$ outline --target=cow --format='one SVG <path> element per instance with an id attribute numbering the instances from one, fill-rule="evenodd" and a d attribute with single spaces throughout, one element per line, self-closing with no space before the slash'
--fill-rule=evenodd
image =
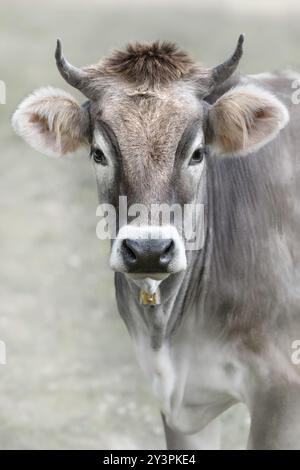
<path id="1" fill-rule="evenodd" d="M 245 75 L 236 71 L 243 53 L 244 36 L 240 35 L 233 54 L 224 62 L 212 68 L 203 66 L 170 42 L 134 43 L 93 65 L 80 68 L 71 65 L 63 55 L 61 41 L 58 40 L 55 54 L 57 67 L 63 79 L 87 98 L 81 105 L 67 92 L 51 87 L 38 89 L 21 103 L 13 115 L 12 124 L 15 132 L 34 148 L 48 155 L 61 156 L 74 152 L 81 147 L 89 149 L 95 172 L 100 203 L 118 208 L 120 197 L 127 197 L 128 207 L 138 204 L 149 209 L 150 205 L 202 206 L 202 215 L 193 219 L 198 232 L 203 234 L 203 242 L 193 249 L 187 249 L 185 233 L 173 217 L 168 223 L 139 223 L 129 218 L 125 224 L 116 219 L 116 236 L 111 241 L 110 265 L 115 272 L 115 286 L 118 309 L 133 341 L 138 360 L 158 401 L 168 449 L 219 449 L 219 415 L 237 403 L 244 403 L 249 411 L 251 422 L 247 448 L 252 449 L 300 449 L 300 378 L 299 371 L 300 317 L 300 254 L 299 245 L 300 223 L 300 159 L 299 154 L 300 110 L 292 98 L 297 91 L 293 87 L 299 76 L 291 71 Z"/>

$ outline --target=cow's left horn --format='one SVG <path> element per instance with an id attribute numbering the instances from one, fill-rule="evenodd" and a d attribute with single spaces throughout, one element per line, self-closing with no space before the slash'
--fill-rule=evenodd
<path id="1" fill-rule="evenodd" d="M 58 70 L 67 83 L 74 87 L 78 89 L 88 98 L 92 98 L 91 90 L 89 90 L 89 77 L 87 72 L 79 68 L 75 67 L 68 62 L 63 55 L 62 51 L 62 47 L 60 39 L 57 39 L 57 44 L 55 53 L 55 57 Z"/>
<path id="2" fill-rule="evenodd" d="M 213 68 L 211 77 L 212 81 L 212 88 L 222 83 L 226 80 L 233 74 L 237 67 L 241 58 L 243 53 L 243 48 L 244 36 L 242 33 L 239 37 L 237 45 L 234 52 L 230 58 L 223 63 Z"/>

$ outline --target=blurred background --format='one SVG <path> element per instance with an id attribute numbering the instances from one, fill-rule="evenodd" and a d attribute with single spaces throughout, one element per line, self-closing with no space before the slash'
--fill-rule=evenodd
<path id="1" fill-rule="evenodd" d="M 69 89 L 56 70 L 54 55 L 56 37 L 62 38 L 66 56 L 75 65 L 88 65 L 131 40 L 168 39 L 177 43 L 206 65 L 214 65 L 224 60 L 233 50 L 240 32 L 246 35 L 245 51 L 240 68 L 242 72 L 255 73 L 286 67 L 300 68 L 300 2 L 296 0 L 168 0 L 92 0 L 86 1 L 70 0 L 32 1 L 0 0 L 0 79 L 7 84 L 7 104 L 0 104 L 0 210 L 0 340 L 5 341 L 7 349 L 7 365 L 0 365 L 0 449 L 145 449 L 164 448 L 165 444 L 158 409 L 145 380 L 138 368 L 129 336 L 116 310 L 112 275 L 108 266 L 109 245 L 96 239 L 96 188 L 91 165 L 86 155 L 58 160 L 43 157 L 13 134 L 10 124 L 11 115 L 22 98 L 36 88 L 47 85 L 57 86 L 67 90 L 83 100 L 77 92 Z M 227 412 L 223 417 L 222 448 L 240 449 L 245 446 L 249 424 L 248 415 L 241 404 Z"/>

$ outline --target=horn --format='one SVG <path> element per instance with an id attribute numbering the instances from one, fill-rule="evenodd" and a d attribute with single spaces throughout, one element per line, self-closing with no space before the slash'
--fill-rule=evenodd
<path id="1" fill-rule="evenodd" d="M 244 36 L 245 35 L 241 34 L 238 40 L 237 45 L 234 52 L 230 58 L 221 64 L 217 66 L 212 69 L 212 77 L 211 75 L 212 83 L 212 87 L 219 85 L 229 78 L 233 74 L 237 67 L 241 58 L 243 53 L 243 48 Z"/>
<path id="2" fill-rule="evenodd" d="M 92 98 L 92 94 L 88 87 L 89 83 L 88 76 L 87 72 L 79 68 L 75 67 L 68 62 L 63 55 L 62 51 L 62 47 L 61 40 L 57 38 L 57 44 L 55 54 L 56 64 L 59 71 L 61 75 L 67 83 L 81 91 L 87 98 Z"/>

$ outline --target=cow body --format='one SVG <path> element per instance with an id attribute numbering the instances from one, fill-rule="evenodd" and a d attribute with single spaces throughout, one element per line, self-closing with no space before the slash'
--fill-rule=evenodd
<path id="1" fill-rule="evenodd" d="M 272 90 L 289 108 L 291 119 L 288 127 L 275 140 L 246 159 L 211 159 L 207 169 L 209 191 L 206 242 L 203 251 L 190 253 L 189 271 L 162 285 L 162 296 L 170 300 L 157 309 L 138 304 L 137 287 L 130 285 L 123 274 L 116 273 L 116 292 L 119 310 L 135 343 L 138 360 L 153 389 L 170 428 L 181 433 L 193 434 L 201 430 L 216 417 L 235 403 L 244 402 L 253 416 L 259 398 L 262 402 L 278 392 L 279 400 L 265 410 L 264 421 L 274 421 L 271 438 L 266 434 L 266 442 L 260 437 L 260 448 L 292 447 L 300 443 L 300 428 L 293 439 L 280 440 L 281 427 L 289 423 L 281 423 L 283 408 L 291 406 L 284 402 L 284 391 L 291 382 L 299 394 L 299 400 L 291 408 L 300 413 L 299 369 L 291 361 L 292 343 L 300 337 L 300 211 L 300 164 L 297 137 L 300 121 L 300 109 L 291 102 L 291 83 L 298 78 L 296 74 L 282 73 L 240 77 L 239 81 L 257 83 Z"/>
<path id="2" fill-rule="evenodd" d="M 133 340 L 139 362 L 159 403 L 169 448 L 212 448 L 216 446 L 207 439 L 213 436 L 217 440 L 215 418 L 235 403 L 246 403 L 251 419 L 248 449 L 300 448 L 300 375 L 296 348 L 300 346 L 300 163 L 298 146 L 300 125 L 300 109 L 292 102 L 293 85 L 298 76 L 287 73 L 241 76 L 234 73 L 242 53 L 242 35 L 231 58 L 213 69 L 200 67 L 170 43 L 131 46 L 99 64 L 83 69 L 74 68 L 64 58 L 58 41 L 56 56 L 58 69 L 67 82 L 81 91 L 90 100 L 80 107 L 72 96 L 59 90 L 42 89 L 24 100 L 13 117 L 14 129 L 32 146 L 49 154 L 61 155 L 72 151 L 81 145 L 90 145 L 97 181 L 99 201 L 118 207 L 119 196 L 126 196 L 130 205 L 138 204 L 146 208 L 153 203 L 172 205 L 201 204 L 205 209 L 196 229 L 203 231 L 203 244 L 195 250 L 185 250 L 185 234 L 174 222 L 168 229 L 163 223 L 154 226 L 116 223 L 117 235 L 112 241 L 111 266 L 115 271 L 116 294 L 119 311 Z M 163 240 L 155 241 L 154 232 L 164 235 Z M 128 227 L 130 236 L 121 236 Z"/>

